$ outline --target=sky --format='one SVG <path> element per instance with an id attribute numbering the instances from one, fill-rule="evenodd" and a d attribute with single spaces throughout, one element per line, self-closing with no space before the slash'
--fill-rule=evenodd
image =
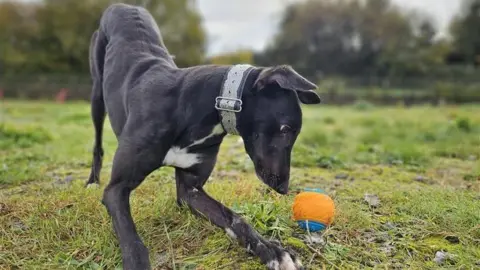
<path id="1" fill-rule="evenodd" d="M 197 4 L 204 20 L 204 25 L 210 40 L 208 51 L 208 55 L 218 54 L 243 48 L 259 50 L 263 48 L 275 33 L 277 24 L 281 13 L 286 4 L 290 2 L 294 2 L 299 0 L 197 0 Z M 441 32 L 445 33 L 452 17 L 460 11 L 461 0 L 392 0 L 398 5 L 406 9 L 410 9 L 414 8 L 428 13 L 435 21 L 438 25 Z"/>

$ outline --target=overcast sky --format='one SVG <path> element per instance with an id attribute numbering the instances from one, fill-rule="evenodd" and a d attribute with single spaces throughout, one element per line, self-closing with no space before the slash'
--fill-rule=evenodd
<path id="1" fill-rule="evenodd" d="M 211 41 L 208 52 L 212 54 L 235 50 L 241 48 L 246 48 L 261 49 L 274 34 L 279 17 L 286 3 L 298 0 L 197 0 L 200 11 L 204 18 L 204 24 Z M 429 13 L 439 25 L 440 28 L 444 33 L 450 20 L 459 11 L 461 0 L 392 0 L 403 7 L 410 9 L 415 8 Z"/>

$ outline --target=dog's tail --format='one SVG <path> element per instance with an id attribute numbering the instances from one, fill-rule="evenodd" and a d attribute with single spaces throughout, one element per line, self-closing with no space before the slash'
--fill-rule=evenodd
<path id="1" fill-rule="evenodd" d="M 91 97 L 91 115 L 95 130 L 95 139 L 93 151 L 93 159 L 91 167 L 91 173 L 87 183 L 87 185 L 92 184 L 99 184 L 99 178 L 102 165 L 104 151 L 102 145 L 102 135 L 104 122 L 106 115 L 105 105 L 103 95 L 103 72 L 105 53 L 107 42 L 105 34 L 100 30 L 96 30 L 93 34 L 91 38 L 89 55 L 90 67 L 90 71 L 93 83 Z"/>

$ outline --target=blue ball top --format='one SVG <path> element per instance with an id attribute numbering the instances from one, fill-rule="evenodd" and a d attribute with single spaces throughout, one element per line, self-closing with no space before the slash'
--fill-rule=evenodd
<path id="1" fill-rule="evenodd" d="M 323 230 L 327 227 L 325 224 L 318 222 L 313 221 L 309 221 L 299 220 L 301 221 L 297 221 L 298 225 L 304 230 L 312 232 L 317 232 Z"/>
<path id="2" fill-rule="evenodd" d="M 314 192 L 318 193 L 327 194 L 325 191 L 319 188 L 304 188 L 303 191 L 308 192 Z"/>

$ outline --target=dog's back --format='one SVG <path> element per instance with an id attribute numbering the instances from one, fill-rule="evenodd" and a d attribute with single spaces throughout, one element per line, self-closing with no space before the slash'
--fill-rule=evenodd
<path id="1" fill-rule="evenodd" d="M 145 8 L 124 4 L 111 4 L 104 12 L 101 19 L 99 28 L 92 38 L 91 53 L 91 64 L 92 76 L 97 78 L 99 90 L 92 90 L 106 102 L 107 112 L 115 110 L 115 116 L 111 119 L 114 130 L 118 135 L 123 127 L 127 116 L 127 95 L 143 90 L 153 84 L 152 79 L 162 81 L 162 85 L 172 85 L 170 73 L 175 71 L 177 67 L 163 42 L 158 26 L 150 13 Z M 133 98 L 129 100 L 137 100 Z"/>
<path id="2" fill-rule="evenodd" d="M 112 45 L 118 44 L 119 45 L 114 47 L 122 47 L 127 43 L 129 47 L 137 52 L 149 52 L 170 62 L 170 64 L 175 65 L 171 59 L 167 49 L 165 46 L 158 27 L 153 17 L 145 8 L 138 6 L 134 6 L 126 4 L 111 4 L 104 12 L 100 22 L 100 28 L 108 38 Z"/>
<path id="3" fill-rule="evenodd" d="M 107 38 L 108 42 L 106 53 L 105 66 L 105 70 L 112 70 L 116 67 L 127 65 L 130 70 L 133 65 L 142 61 L 152 61 L 153 57 L 162 63 L 166 67 L 176 67 L 174 62 L 163 42 L 158 26 L 150 13 L 145 9 L 141 7 L 124 4 L 113 4 L 106 9 L 100 22 L 100 31 L 103 31 Z M 114 71 L 117 75 L 119 70 Z"/>
<path id="4" fill-rule="evenodd" d="M 111 4 L 104 12 L 100 22 L 100 27 L 111 40 L 120 41 L 137 44 L 133 46 L 139 46 L 154 45 L 161 46 L 165 49 L 159 29 L 153 17 L 145 8 L 138 6 L 134 6 L 126 4 Z"/>

